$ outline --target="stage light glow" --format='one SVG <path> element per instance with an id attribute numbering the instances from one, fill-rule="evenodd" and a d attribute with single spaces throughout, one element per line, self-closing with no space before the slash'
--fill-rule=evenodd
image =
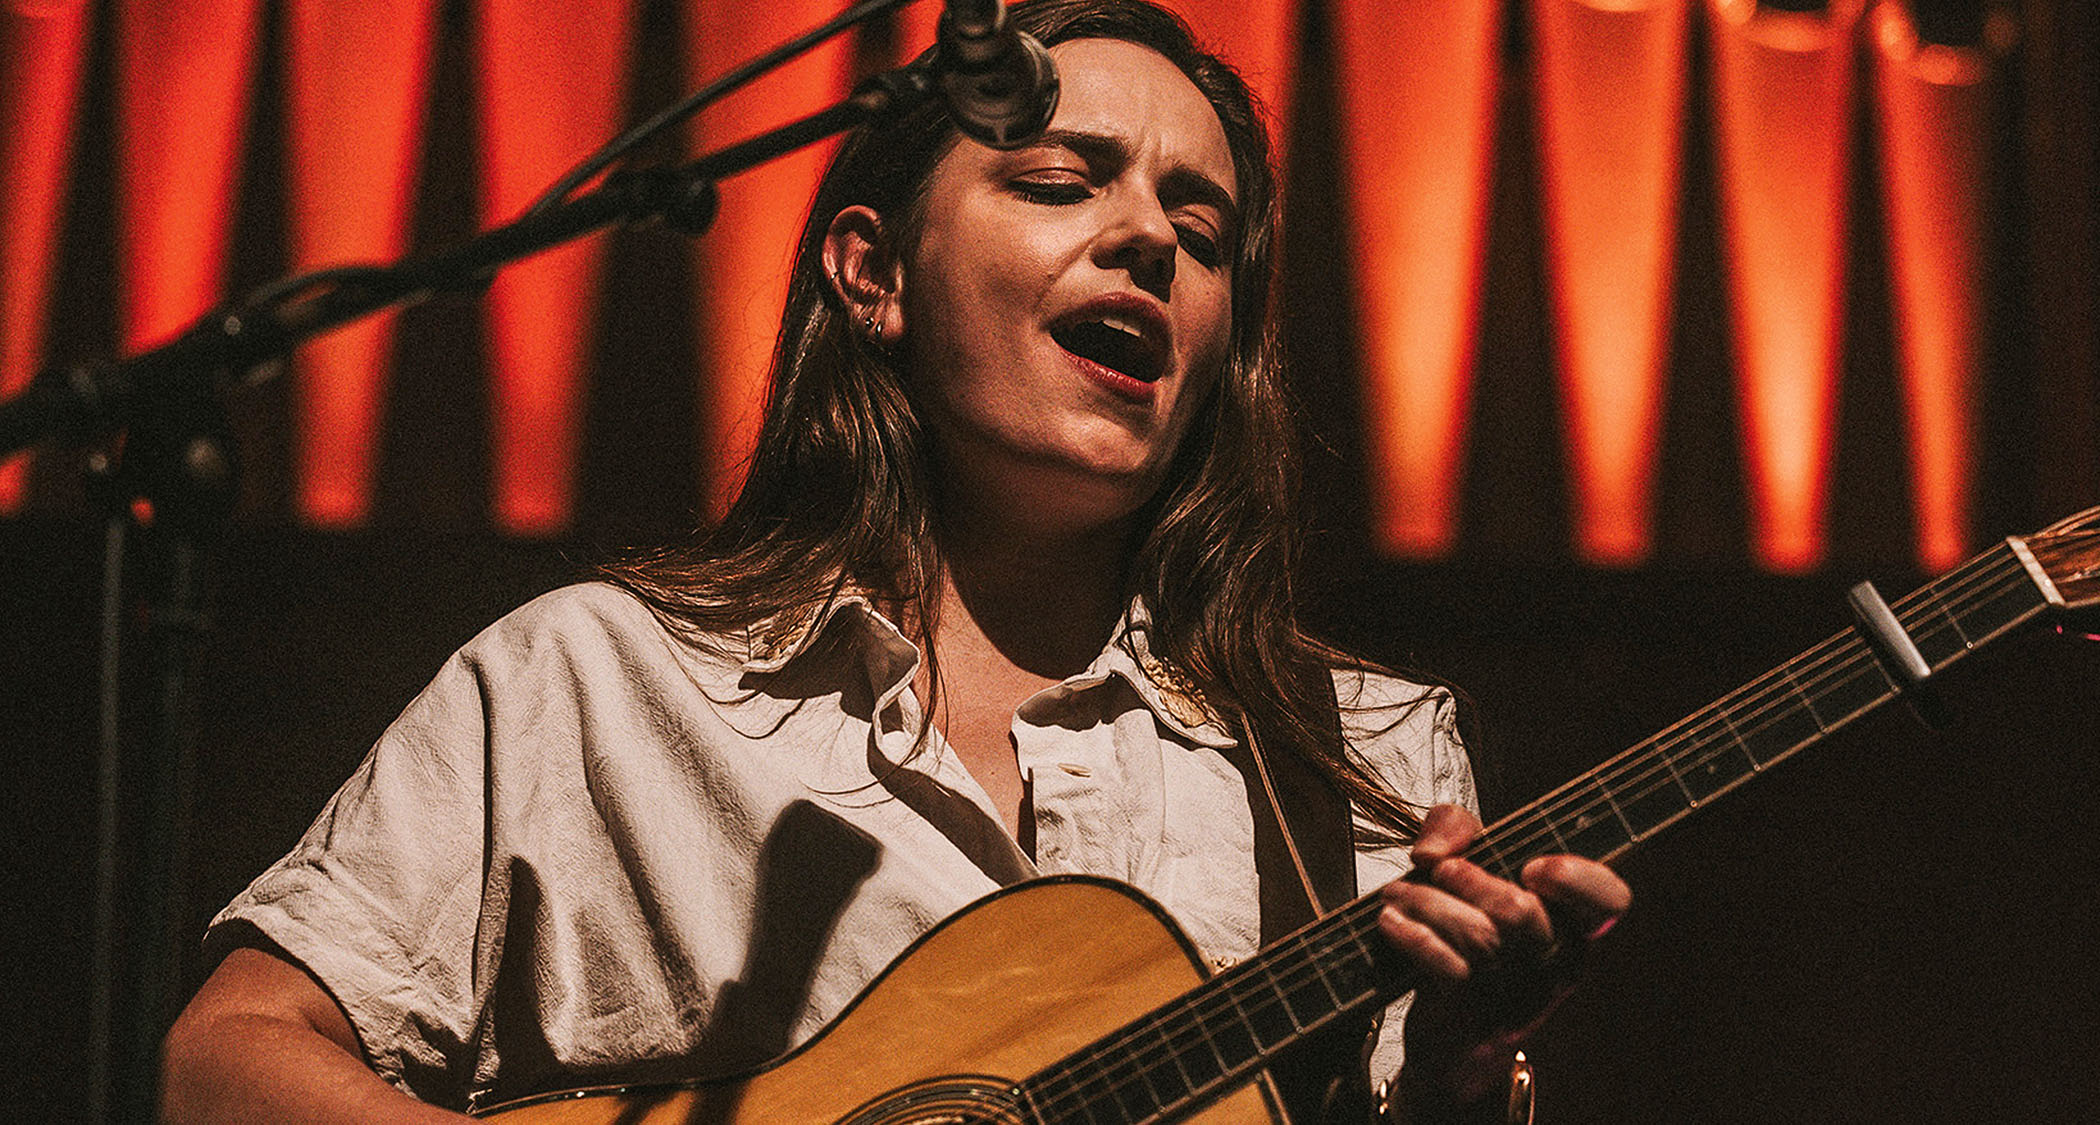
<path id="1" fill-rule="evenodd" d="M 699 243 L 697 281 L 699 337 L 703 366 L 700 442 L 705 511 L 718 519 L 740 488 L 761 420 L 774 343 L 782 315 L 795 244 L 817 183 L 838 142 L 832 140 L 777 159 L 723 183 L 716 222 Z M 835 39 L 701 114 L 694 131 L 695 152 L 715 150 L 834 103 L 848 92 L 848 40 Z M 690 0 L 688 10 L 690 81 L 696 88 L 737 64 L 834 15 L 837 5 L 826 0 L 783 0 L 769 6 L 762 20 L 742 0 Z"/>
<path id="2" fill-rule="evenodd" d="M 1283 168 L 1292 118 L 1292 95 L 1295 83 L 1300 10 L 1298 0 L 1181 0 L 1167 3 L 1190 24 L 1200 44 L 1218 53 L 1242 75 L 1268 112 L 1276 165 Z"/>
<path id="3" fill-rule="evenodd" d="M 1985 303 L 1989 150 L 1996 64 L 2011 47 L 2013 27 L 2002 13 L 1989 21 L 1990 43 L 1966 48 L 1920 42 L 1908 7 L 1884 0 L 1870 14 L 1879 171 L 1891 270 L 1892 301 L 1905 411 L 1919 560 L 1934 572 L 1956 565 L 1969 554 Z"/>
<path id="4" fill-rule="evenodd" d="M 1340 4 L 1336 9 L 1345 174 L 1343 191 L 1349 224 L 1365 389 L 1364 418 L 1374 541 L 1385 551 L 1415 558 L 1448 553 L 1457 539 L 1460 488 L 1475 349 L 1499 78 L 1499 0 L 1424 0 L 1406 4 Z"/>
<path id="5" fill-rule="evenodd" d="M 82 72 L 92 20 L 92 6 L 84 0 L 37 3 L 11 2 L 0 6 L 0 103 L 11 107 L 0 122 L 0 212 L 8 217 L 0 226 L 0 400 L 20 392 L 33 379 L 42 356 L 66 192 L 66 167 L 72 151 Z M 30 453 L 0 458 L 0 515 L 19 510 L 25 501 Z"/>
<path id="6" fill-rule="evenodd" d="M 286 9 L 285 59 L 292 269 L 299 272 L 346 263 L 391 261 L 405 255 L 432 54 L 436 0 L 370 0 L 348 5 L 331 0 L 291 0 Z M 348 325 L 307 343 L 296 356 L 297 504 L 301 518 L 320 527 L 354 526 L 369 518 L 396 314 L 389 312 Z"/>
<path id="7" fill-rule="evenodd" d="M 1721 212 L 1749 500 L 1751 546 L 1758 563 L 1779 572 L 1812 570 L 1826 550 L 1834 420 L 1841 363 L 1855 37 L 1863 0 L 1834 0 L 1824 12 L 1796 12 L 1761 8 L 1752 0 L 1708 0 Z"/>
<path id="8" fill-rule="evenodd" d="M 223 299 L 227 252 L 236 209 L 236 175 L 242 152 L 260 24 L 260 0 L 117 0 L 116 46 L 121 347 L 132 354 L 165 342 Z"/>
<path id="9" fill-rule="evenodd" d="M 600 235 L 574 241 L 501 271 L 491 288 L 487 303 L 492 369 L 492 509 L 497 526 L 516 535 L 548 535 L 563 531 L 571 520 L 585 397 L 583 387 L 596 320 L 605 244 Z M 558 177 L 613 136 L 621 124 L 633 12 L 628 3 L 603 4 L 590 19 L 571 19 L 558 9 L 528 0 L 479 0 L 477 49 L 478 115 L 484 225 L 512 220 Z"/>
<path id="10" fill-rule="evenodd" d="M 1576 552 L 1597 565 L 1631 565 L 1644 561 L 1652 551 L 1654 495 L 1666 381 L 1689 27 L 1687 0 L 1533 0 L 1534 92 L 1555 345 L 1573 487 Z"/>

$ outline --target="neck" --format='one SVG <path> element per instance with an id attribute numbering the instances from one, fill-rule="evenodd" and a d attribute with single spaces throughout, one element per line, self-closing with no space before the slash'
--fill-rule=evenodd
<path id="1" fill-rule="evenodd" d="M 1027 514 L 950 508 L 942 530 L 943 583 L 935 644 L 950 640 L 987 642 L 1016 667 L 1057 680 L 1079 671 L 1092 662 L 1125 608 L 1125 581 L 1131 532 L 1127 520 L 1075 531 L 1032 526 Z"/>

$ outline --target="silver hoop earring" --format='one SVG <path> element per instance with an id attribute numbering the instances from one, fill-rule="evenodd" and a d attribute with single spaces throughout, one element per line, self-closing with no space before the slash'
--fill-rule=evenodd
<path id="1" fill-rule="evenodd" d="M 875 312 L 870 312 L 863 319 L 863 327 L 866 334 L 871 340 L 875 340 L 877 336 L 876 322 L 877 316 Z"/>

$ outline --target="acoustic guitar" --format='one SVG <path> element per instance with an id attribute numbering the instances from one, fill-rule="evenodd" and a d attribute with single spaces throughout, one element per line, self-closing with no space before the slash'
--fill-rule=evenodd
<path id="1" fill-rule="evenodd" d="M 1186 1120 L 1211 1125 L 1283 1121 L 1265 1081 L 1253 1081 L 1275 1057 L 1336 1020 L 1368 1013 L 1413 987 L 1376 932 L 1378 895 L 1361 897 L 1214 977 L 1166 911 L 1134 889 L 1100 877 L 1058 876 L 1015 885 L 979 901 L 923 935 L 818 1036 L 756 1072 L 666 1086 L 588 1088 L 535 1096 L 482 1110 L 503 1125 L 1142 1125 Z M 1511 878 L 1533 857 L 1565 851 L 1611 862 L 1691 812 L 1892 699 L 1921 689 L 1926 678 L 2045 611 L 2100 606 L 2100 507 L 2027 537 L 2012 537 L 1890 606 L 1864 584 L 1852 593 L 1859 623 L 1488 827 L 1467 856 L 1502 877 Z"/>

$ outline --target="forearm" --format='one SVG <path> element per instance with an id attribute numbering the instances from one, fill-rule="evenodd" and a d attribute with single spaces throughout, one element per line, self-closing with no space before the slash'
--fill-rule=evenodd
<path id="1" fill-rule="evenodd" d="M 326 990 L 299 965 L 273 948 L 235 949 L 213 973 L 168 1034 L 163 1057 L 162 1117 L 172 1125 L 218 1122 L 348 1123 L 391 1122 L 462 1122 L 467 1118 L 414 1100 L 388 1084 L 365 1064 L 351 1021 Z"/>
<path id="2" fill-rule="evenodd" d="M 407 1124 L 466 1121 L 464 1116 L 413 1100 L 381 1079 L 358 1058 L 301 1021 L 274 1016 L 239 1013 L 180 1023 L 169 1038 L 164 1063 L 163 1118 L 171 1125 L 214 1122 L 359 1123 L 386 1121 Z"/>
<path id="3" fill-rule="evenodd" d="M 304 1022 L 274 1016 L 239 1013 L 179 1024 L 168 1040 L 164 1065 L 163 1118 L 171 1125 L 214 1122 L 259 1121 L 314 1123 L 391 1121 L 406 1124 L 467 1121 L 460 1115 L 414 1100 L 381 1079 L 363 1061 Z"/>

